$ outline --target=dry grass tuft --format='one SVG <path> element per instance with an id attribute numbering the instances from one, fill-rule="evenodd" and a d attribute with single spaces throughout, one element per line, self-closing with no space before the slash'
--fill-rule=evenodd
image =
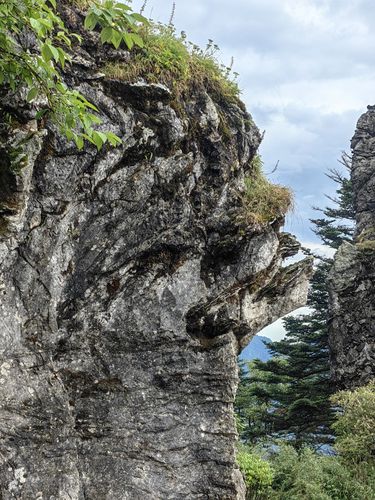
<path id="1" fill-rule="evenodd" d="M 243 196 L 243 212 L 241 219 L 248 224 L 256 224 L 265 225 L 284 218 L 287 212 L 293 208 L 293 194 L 289 188 L 269 182 L 262 172 L 261 168 L 262 164 L 260 157 L 258 155 L 253 162 L 253 171 L 250 176 L 245 179 L 245 192 Z"/>

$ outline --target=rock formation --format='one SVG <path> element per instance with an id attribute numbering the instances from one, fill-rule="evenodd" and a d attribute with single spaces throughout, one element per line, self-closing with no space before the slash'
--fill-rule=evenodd
<path id="1" fill-rule="evenodd" d="M 201 88 L 182 104 L 184 112 L 176 112 L 171 92 L 163 85 L 108 80 L 98 72 L 98 55 L 81 48 L 67 78 L 100 109 L 104 128 L 122 136 L 122 146 L 98 151 L 88 144 L 81 152 L 59 135 L 52 124 L 36 123 L 34 109 L 6 95 L 1 106 L 18 119 L 10 127 L 3 124 L 1 135 L 0 336 L 0 499 L 36 499 L 107 500 L 139 499 L 244 499 L 243 481 L 235 463 L 236 432 L 232 406 L 237 384 L 236 355 L 261 328 L 304 303 L 312 263 L 308 260 L 282 268 L 282 260 L 299 250 L 294 238 L 279 231 L 282 219 L 267 225 L 249 227 L 240 222 L 244 181 L 260 142 L 260 135 L 249 114 L 233 103 L 219 102 Z"/>
<path id="2" fill-rule="evenodd" d="M 330 343 L 332 355 L 332 369 L 334 380 L 340 388 L 349 388 L 364 384 L 375 376 L 375 106 L 369 106 L 367 111 L 359 120 L 351 145 L 353 155 L 351 175 L 352 179 L 356 217 L 355 243 L 344 243 L 336 254 L 330 280 L 331 304 L 331 313 Z"/>

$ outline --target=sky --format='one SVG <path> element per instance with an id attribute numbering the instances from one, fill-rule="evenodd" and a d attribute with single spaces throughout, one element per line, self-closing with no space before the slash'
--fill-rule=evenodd
<path id="1" fill-rule="evenodd" d="M 178 31 L 184 30 L 190 40 L 204 47 L 210 38 L 220 47 L 219 59 L 227 65 L 234 58 L 234 70 L 239 73 L 239 85 L 242 91 L 242 98 L 261 131 L 266 130 L 260 150 L 266 172 L 271 172 L 278 161 L 278 167 L 270 180 L 291 187 L 295 194 L 295 209 L 288 217 L 286 229 L 294 233 L 304 245 L 319 248 L 320 244 L 311 229 L 309 218 L 316 217 L 313 206 L 324 206 L 327 201 L 324 194 L 333 195 L 336 187 L 325 175 L 328 169 L 337 167 L 342 151 L 350 151 L 350 143 L 358 118 L 366 109 L 368 104 L 375 104 L 375 31 L 372 26 L 375 19 L 375 0 L 176 0 L 174 23 Z M 156 20 L 167 23 L 171 15 L 173 0 L 149 0 L 144 13 Z M 282 335 L 279 324 L 269 327 L 271 336 Z M 141 7 L 143 0 L 133 0 L 133 8 Z"/>

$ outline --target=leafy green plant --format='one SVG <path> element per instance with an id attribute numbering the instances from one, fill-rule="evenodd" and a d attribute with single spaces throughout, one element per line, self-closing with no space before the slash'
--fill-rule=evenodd
<path id="1" fill-rule="evenodd" d="M 321 455 L 306 447 L 297 452 L 293 447 L 283 444 L 277 451 L 270 460 L 270 464 L 274 473 L 274 478 L 268 498 L 274 500 L 366 500 L 374 499 L 374 483 L 375 479 L 374 468 L 369 465 L 353 466 L 346 463 L 336 456 L 327 456 Z"/>
<path id="2" fill-rule="evenodd" d="M 104 2 L 94 1 L 88 10 L 84 25 L 87 30 L 93 30 L 98 26 L 100 29 L 100 38 L 102 43 L 111 43 L 117 50 L 123 40 L 129 50 L 135 45 L 142 48 L 144 44 L 142 37 L 138 33 L 141 27 L 148 24 L 148 20 L 140 14 L 134 13 L 129 5 L 111 0 L 105 0 Z"/>
<path id="3" fill-rule="evenodd" d="M 121 141 L 114 133 L 95 130 L 95 126 L 101 123 L 97 108 L 92 104 L 78 91 L 70 89 L 63 81 L 62 72 L 71 59 L 70 51 L 74 44 L 82 42 L 80 36 L 69 32 L 56 11 L 56 0 L 9 0 L 0 4 L 0 85 L 4 90 L 18 91 L 26 88 L 26 98 L 40 108 L 35 118 L 39 119 L 44 115 L 48 115 L 58 126 L 61 132 L 70 140 L 74 140 L 78 148 L 82 149 L 85 139 L 94 144 L 99 149 L 107 142 L 116 147 Z M 141 37 L 135 32 L 144 21 L 144 17 L 131 12 L 128 6 L 110 1 L 102 2 L 98 0 L 92 3 L 85 24 L 88 29 L 94 29 L 98 23 L 101 28 L 101 41 L 113 43 L 117 47 L 120 34 L 129 48 L 134 44 L 142 45 Z"/>

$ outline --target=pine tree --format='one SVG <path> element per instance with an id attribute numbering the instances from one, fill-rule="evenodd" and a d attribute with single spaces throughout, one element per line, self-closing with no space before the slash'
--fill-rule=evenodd
<path id="1" fill-rule="evenodd" d="M 248 373 L 242 369 L 240 385 L 236 402 L 236 411 L 242 426 L 240 432 L 242 441 L 253 443 L 264 437 L 281 437 L 292 443 L 298 448 L 305 444 L 318 446 L 332 441 L 332 432 L 330 428 L 333 418 L 329 399 L 333 389 L 330 382 L 327 316 L 328 301 L 327 278 L 332 263 L 330 259 L 320 258 L 312 279 L 308 299 L 309 313 L 295 317 L 289 316 L 283 321 L 287 334 L 283 340 L 268 345 L 273 355 L 272 359 L 266 362 L 256 360 L 250 363 Z M 323 242 L 334 248 L 351 239 L 354 214 L 350 179 L 340 172 L 333 169 L 328 176 L 338 184 L 337 198 L 329 198 L 338 206 L 321 209 L 325 218 L 312 220 L 316 233 L 322 238 Z M 350 170 L 350 158 L 344 154 L 341 163 Z"/>
<path id="2" fill-rule="evenodd" d="M 354 229 L 353 224 L 355 217 L 353 198 L 352 183 L 351 178 L 346 175 L 351 169 L 351 158 L 347 153 L 343 153 L 340 162 L 344 169 L 343 173 L 336 169 L 330 170 L 327 176 L 338 185 L 336 192 L 337 196 L 334 198 L 328 197 L 328 199 L 334 203 L 335 207 L 326 207 L 322 209 L 315 207 L 315 210 L 322 212 L 325 218 L 310 219 L 315 227 L 313 231 L 322 239 L 323 243 L 335 249 L 339 247 L 343 241 L 351 241 L 353 236 Z"/>

